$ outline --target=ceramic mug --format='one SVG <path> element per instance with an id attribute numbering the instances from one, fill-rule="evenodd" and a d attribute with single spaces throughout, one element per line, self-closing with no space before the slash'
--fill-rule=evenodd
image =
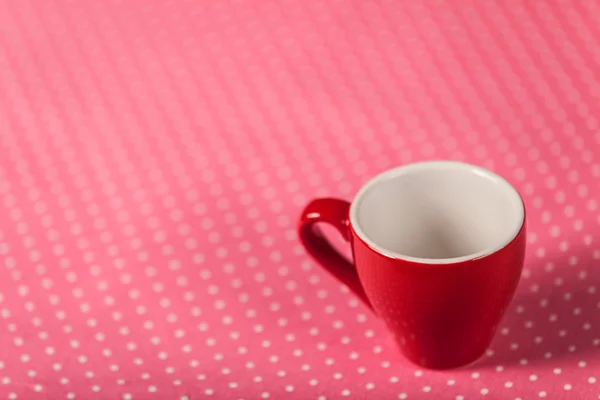
<path id="1" fill-rule="evenodd" d="M 422 367 L 436 369 L 454 368 L 472 363 L 482 356 L 492 340 L 498 325 L 515 292 L 521 274 L 526 247 L 525 206 L 517 190 L 499 175 L 477 166 L 451 161 L 426 161 L 396 168 L 378 175 L 361 188 L 352 202 L 330 198 L 315 199 L 303 210 L 299 223 L 299 236 L 307 251 L 326 269 L 345 284 L 383 319 L 405 357 Z M 317 223 L 326 223 L 335 227 L 352 247 L 353 263 L 338 253 L 318 229 Z"/>

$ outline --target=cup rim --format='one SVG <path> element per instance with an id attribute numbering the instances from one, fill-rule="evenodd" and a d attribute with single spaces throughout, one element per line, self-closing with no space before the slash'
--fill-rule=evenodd
<path id="1" fill-rule="evenodd" d="M 378 253 L 389 258 L 407 261 L 420 264 L 441 265 L 449 265 L 479 259 L 495 253 L 507 246 L 519 235 L 525 223 L 525 206 L 522 197 L 516 188 L 500 175 L 485 168 L 475 165 L 459 161 L 441 160 L 430 160 L 417 162 L 389 169 L 378 174 L 365 183 L 358 191 L 350 205 L 349 216 L 351 228 L 361 241 Z M 520 206 L 518 210 L 518 215 L 513 228 L 507 236 L 500 242 L 474 253 L 458 257 L 444 258 L 424 258 L 405 255 L 389 250 L 373 241 L 361 228 L 358 217 L 361 202 L 364 198 L 373 188 L 390 179 L 412 172 L 419 171 L 448 169 L 447 168 L 457 169 L 482 176 L 502 186 L 503 190 L 507 191 Z"/>

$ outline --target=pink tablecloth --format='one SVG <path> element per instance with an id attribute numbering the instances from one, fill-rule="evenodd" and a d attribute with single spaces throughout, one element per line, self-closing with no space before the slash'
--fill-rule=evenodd
<path id="1" fill-rule="evenodd" d="M 600 2 L 585 0 L 528 1 L 522 0 L 328 1 L 6 0 L 0 8 L 0 399 L 284 399 L 479 399 L 597 399 L 600 394 L 600 116 Z M 393 166 L 431 158 L 463 160 L 487 167 L 507 177 L 524 194 L 529 214 L 528 258 L 517 294 L 486 357 L 466 369 L 442 372 L 417 369 L 400 356 L 383 326 L 349 291 L 312 262 L 298 243 L 294 225 L 301 207 L 313 196 L 331 195 L 349 199 L 370 176 Z"/>

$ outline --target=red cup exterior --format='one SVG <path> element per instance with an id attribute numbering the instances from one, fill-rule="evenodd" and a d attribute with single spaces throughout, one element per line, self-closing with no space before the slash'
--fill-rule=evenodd
<path id="1" fill-rule="evenodd" d="M 316 199 L 306 207 L 299 220 L 299 233 L 301 241 L 307 250 L 319 263 L 356 293 L 385 323 L 405 357 L 421 367 L 433 369 L 449 369 L 471 364 L 483 355 L 493 339 L 498 326 L 516 290 L 523 266 L 526 243 L 526 228 L 525 217 L 517 235 L 503 248 L 482 257 L 454 263 L 436 264 L 426 264 L 388 256 L 377 251 L 364 242 L 352 227 L 349 218 L 350 204 L 342 200 L 332 199 Z M 330 223 L 351 243 L 354 265 L 348 262 L 331 247 L 315 225 L 320 222 Z"/>

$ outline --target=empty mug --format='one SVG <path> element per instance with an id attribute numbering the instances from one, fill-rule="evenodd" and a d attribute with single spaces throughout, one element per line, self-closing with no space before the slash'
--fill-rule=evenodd
<path id="1" fill-rule="evenodd" d="M 382 318 L 405 357 L 422 367 L 436 369 L 454 368 L 472 363 L 482 356 L 493 338 L 498 325 L 515 292 L 522 270 L 526 243 L 525 208 L 521 196 L 503 177 L 480 167 L 453 161 L 426 161 L 396 168 L 378 175 L 361 188 L 352 202 L 330 198 L 315 199 L 303 210 L 299 223 L 299 236 L 307 251 L 325 268 L 346 285 Z M 336 228 L 351 245 L 353 264 L 336 251 L 318 229 L 318 223 L 327 223 Z"/>

